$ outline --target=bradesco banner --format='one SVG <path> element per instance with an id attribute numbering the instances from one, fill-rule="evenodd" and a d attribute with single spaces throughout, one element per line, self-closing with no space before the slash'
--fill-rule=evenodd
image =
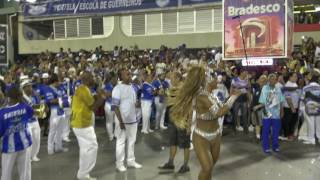
<path id="1" fill-rule="evenodd" d="M 54 1 L 50 2 L 33 4 L 29 3 L 24 4 L 24 16 L 49 16 L 70 15 L 91 14 L 102 13 L 106 14 L 109 13 L 122 12 L 127 11 L 149 9 L 158 8 L 173 7 L 178 6 L 178 0 L 61 0 L 59 1 Z"/>
<path id="2" fill-rule="evenodd" d="M 1 25 L 0 23 L 0 66 L 8 65 L 8 59 L 7 42 L 7 25 Z"/>
<path id="3" fill-rule="evenodd" d="M 224 59 L 241 59 L 245 57 L 245 53 L 243 43 L 240 27 L 240 21 L 242 25 L 244 42 L 248 57 L 285 57 L 285 40 L 285 0 L 224 0 L 223 4 L 224 6 L 224 30 L 223 35 L 224 44 L 223 48 L 224 52 Z"/>

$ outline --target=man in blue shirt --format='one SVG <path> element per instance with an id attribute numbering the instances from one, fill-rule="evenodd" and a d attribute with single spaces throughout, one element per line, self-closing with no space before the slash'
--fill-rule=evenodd
<path id="1" fill-rule="evenodd" d="M 114 127 L 113 129 L 114 123 L 114 117 L 115 115 L 111 105 L 112 101 L 112 93 L 113 89 L 117 84 L 118 77 L 117 76 L 115 73 L 111 72 L 111 73 L 106 74 L 105 81 L 104 90 L 106 93 L 108 98 L 106 100 L 104 108 L 105 112 L 106 122 L 106 127 L 110 142 L 111 141 L 114 139 Z"/>
<path id="2" fill-rule="evenodd" d="M 58 76 L 56 74 L 52 74 L 51 77 L 50 83 L 51 85 L 47 88 L 45 88 L 45 94 L 44 92 L 45 100 L 46 104 L 48 104 L 50 108 L 51 111 L 50 122 L 48 140 L 48 154 L 51 155 L 55 153 L 53 152 L 64 152 L 68 149 L 64 149 L 62 145 L 62 132 L 63 128 L 62 128 L 64 117 L 64 113 L 63 109 L 59 104 L 59 100 L 61 103 L 62 96 L 61 91 L 58 90 L 59 84 Z"/>
<path id="3" fill-rule="evenodd" d="M 137 121 L 139 124 L 142 120 L 142 116 L 141 99 L 141 93 L 142 89 L 140 80 L 139 80 L 138 76 L 134 75 L 132 78 L 132 85 L 134 90 L 136 94 L 137 99 L 136 112 Z"/>
<path id="4" fill-rule="evenodd" d="M 145 80 L 142 85 L 141 99 L 142 117 L 142 128 L 141 132 L 145 134 L 147 134 L 151 132 L 153 132 L 154 131 L 150 129 L 150 119 L 152 107 L 152 104 L 154 99 L 155 87 L 151 84 L 153 77 L 152 79 L 152 74 L 146 74 L 146 76 Z"/>
<path id="5" fill-rule="evenodd" d="M 62 126 L 63 130 L 62 131 L 62 135 L 63 141 L 68 142 L 70 142 L 69 136 L 70 132 L 70 126 L 71 108 L 71 86 L 70 80 L 69 78 L 65 78 L 62 76 L 60 77 L 62 82 L 58 88 L 62 95 L 61 101 L 60 103 L 64 111 L 64 118 L 62 122 Z"/>
<path id="6" fill-rule="evenodd" d="M 15 85 L 8 89 L 7 96 L 9 100 L 8 106 L 0 109 L 0 136 L 2 139 L 2 171 L 1 180 L 12 180 L 12 171 L 15 163 L 17 163 L 19 176 L 20 180 L 31 180 L 31 169 L 30 152 L 29 148 L 32 144 L 32 138 L 28 128 L 27 124 L 29 120 L 33 115 L 33 108 L 26 104 L 22 102 L 22 95 L 21 91 L 18 86 Z"/>
<path id="7" fill-rule="evenodd" d="M 274 74 L 270 74 L 268 78 L 269 80 L 269 84 L 265 85 L 262 89 L 261 94 L 259 99 L 259 103 L 265 106 L 265 108 L 263 116 L 263 120 L 262 141 L 263 151 L 268 154 L 272 153 L 269 147 L 269 135 L 272 127 L 272 145 L 273 151 L 277 152 L 281 151 L 279 149 L 279 144 L 278 140 L 279 134 L 281 127 L 281 120 L 280 120 L 283 115 L 283 109 L 282 105 L 285 101 L 285 98 L 280 88 L 279 88 L 275 86 L 277 82 L 277 76 Z"/>
<path id="8" fill-rule="evenodd" d="M 164 124 L 165 112 L 166 108 L 165 99 L 165 91 L 169 88 L 169 84 L 165 79 L 165 75 L 164 73 L 159 75 L 159 78 L 154 81 L 153 81 L 152 85 L 156 88 L 157 92 L 157 94 L 155 98 L 156 112 L 156 124 L 155 129 L 159 129 L 159 125 L 161 129 L 167 129 L 167 128 Z"/>
<path id="9" fill-rule="evenodd" d="M 38 117 L 34 115 L 32 118 L 30 118 L 28 125 L 30 132 L 32 136 L 32 141 L 33 143 L 31 147 L 31 160 L 36 162 L 41 160 L 37 157 L 40 149 L 40 147 L 41 129 L 38 121 Z M 28 104 L 32 107 L 36 105 L 40 105 L 40 97 L 34 92 L 32 88 L 32 84 L 31 80 L 27 79 L 23 81 L 22 81 L 20 85 L 23 91 L 23 97 L 27 104 Z"/>
<path id="10" fill-rule="evenodd" d="M 41 83 L 40 80 L 38 78 L 34 78 L 33 81 L 33 90 L 40 95 L 41 102 L 44 102 L 49 108 L 49 103 L 48 105 L 45 101 L 45 93 L 49 87 L 49 77 L 50 77 L 48 73 L 43 73 L 41 77 Z M 50 109 L 49 109 L 45 118 L 40 120 L 41 123 L 40 126 L 43 126 L 43 136 L 48 136 L 49 119 L 51 115 L 51 113 Z M 36 75 L 37 77 L 37 74 Z"/>

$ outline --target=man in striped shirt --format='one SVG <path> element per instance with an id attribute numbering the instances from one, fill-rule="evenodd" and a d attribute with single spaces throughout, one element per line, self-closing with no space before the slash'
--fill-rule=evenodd
<path id="1" fill-rule="evenodd" d="M 19 180 L 31 180 L 31 167 L 30 152 L 29 148 L 32 144 L 32 139 L 31 135 L 27 126 L 28 121 L 33 117 L 33 111 L 32 107 L 22 102 L 22 93 L 18 86 L 14 85 L 9 89 L 8 88 L 7 96 L 9 100 L 8 106 L 0 109 L 0 136 L 2 139 L 2 173 L 1 180 L 11 180 L 12 172 L 14 164 L 17 163 L 19 176 Z"/>

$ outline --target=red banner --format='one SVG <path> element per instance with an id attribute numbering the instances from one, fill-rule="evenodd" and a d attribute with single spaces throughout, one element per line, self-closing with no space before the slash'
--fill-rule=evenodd
<path id="1" fill-rule="evenodd" d="M 286 48 L 287 43 L 286 42 L 287 31 L 286 26 L 286 6 L 284 6 L 287 0 L 223 0 L 224 10 L 224 44 L 223 48 L 224 50 L 224 59 L 241 59 L 245 58 L 245 48 L 248 57 L 270 57 L 275 58 L 286 57 L 287 53 Z M 241 33 L 240 23 L 242 26 L 242 31 Z"/>

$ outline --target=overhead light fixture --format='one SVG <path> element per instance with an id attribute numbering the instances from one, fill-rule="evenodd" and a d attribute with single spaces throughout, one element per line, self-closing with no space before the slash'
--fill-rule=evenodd
<path id="1" fill-rule="evenodd" d="M 315 6 L 312 4 L 308 4 L 310 5 L 299 5 L 293 7 L 295 8 L 300 8 L 311 7 Z"/>

